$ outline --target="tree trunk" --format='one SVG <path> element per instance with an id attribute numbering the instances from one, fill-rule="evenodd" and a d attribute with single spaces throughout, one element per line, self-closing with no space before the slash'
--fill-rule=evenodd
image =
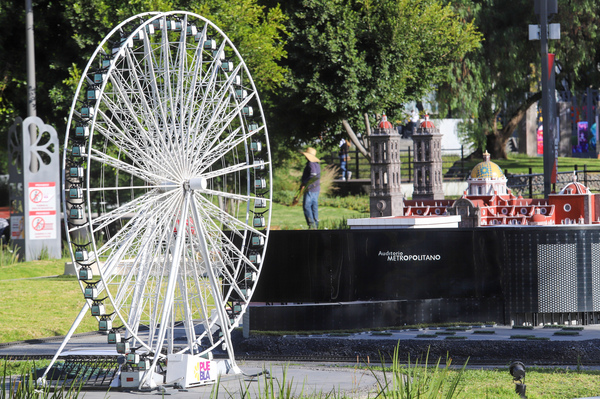
<path id="1" fill-rule="evenodd" d="M 487 135 L 487 150 L 493 159 L 506 159 L 507 157 L 506 146 L 507 142 L 530 107 L 541 99 L 541 92 L 538 92 L 528 98 L 510 115 L 510 117 L 503 126 L 502 129 L 496 129 Z"/>
<path id="2" fill-rule="evenodd" d="M 358 138 L 349 124 L 347 120 L 343 120 L 342 123 L 343 126 L 351 140 L 361 154 L 370 161 L 370 154 L 368 150 L 364 148 L 362 144 Z"/>

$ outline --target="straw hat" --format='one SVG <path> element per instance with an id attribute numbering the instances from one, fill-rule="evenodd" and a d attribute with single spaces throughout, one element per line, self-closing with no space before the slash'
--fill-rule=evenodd
<path id="1" fill-rule="evenodd" d="M 320 161 L 316 156 L 316 149 L 312 148 L 313 147 L 308 147 L 306 151 L 307 152 L 300 152 L 311 162 L 320 162 Z"/>

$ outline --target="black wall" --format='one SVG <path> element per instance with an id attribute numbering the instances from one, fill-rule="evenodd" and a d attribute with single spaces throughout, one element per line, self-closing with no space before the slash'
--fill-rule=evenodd
<path id="1" fill-rule="evenodd" d="M 495 244 L 497 240 L 493 231 L 442 229 L 438 230 L 371 230 L 271 231 L 266 257 L 258 284 L 252 301 L 265 302 L 336 302 L 444 298 L 501 297 L 501 253 Z"/>
<path id="2" fill-rule="evenodd" d="M 255 328 L 270 326 L 281 329 L 353 328 L 451 321 L 494 321 L 504 324 L 523 319 L 537 322 L 539 317 L 566 315 L 593 321 L 600 317 L 600 267 L 600 229 L 593 226 L 551 226 L 547 227 L 515 227 L 456 229 L 273 231 L 270 235 L 264 264 L 252 301 L 271 305 L 304 304 L 274 309 L 278 306 L 253 306 L 251 310 L 251 325 Z"/>

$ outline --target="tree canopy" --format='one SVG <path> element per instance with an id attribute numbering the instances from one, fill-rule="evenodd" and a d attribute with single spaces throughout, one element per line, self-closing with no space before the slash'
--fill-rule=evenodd
<path id="1" fill-rule="evenodd" d="M 249 65 L 265 106 L 274 146 L 294 145 L 321 137 L 331 141 L 341 129 L 340 120 L 349 119 L 354 126 L 361 126 L 363 113 L 371 115 L 384 112 L 396 120 L 407 102 L 422 99 L 426 93 L 437 90 L 442 117 L 448 112 L 472 121 L 467 127 L 472 139 L 498 157 L 505 156 L 503 146 L 525 109 L 537 100 L 539 88 L 539 42 L 527 40 L 527 25 L 538 22 L 531 0 L 517 0 L 508 6 L 501 1 L 447 0 L 289 0 L 278 5 L 278 0 L 62 0 L 34 0 L 38 115 L 62 133 L 76 85 L 91 53 L 110 29 L 129 16 L 146 11 L 183 9 L 199 13 L 215 22 L 234 42 Z M 559 13 L 551 21 L 561 23 L 561 40 L 549 42 L 563 69 L 556 87 L 565 82 L 570 90 L 600 85 L 600 53 L 597 49 L 600 30 L 600 4 L 592 0 L 558 0 Z M 0 125 L 6 134 L 16 115 L 26 116 L 26 89 L 24 4 L 10 0 L 0 0 Z M 1 140 L 0 147 L 5 148 L 6 139 Z M 6 170 L 0 163 L 0 174 Z"/>
<path id="2" fill-rule="evenodd" d="M 499 1 L 486 1 L 460 0 L 451 2 L 458 13 L 468 20 L 473 21 L 484 37 L 481 47 L 453 64 L 447 83 L 438 90 L 438 98 L 444 115 L 450 109 L 453 116 L 468 118 L 465 131 L 480 150 L 486 149 L 496 158 L 506 158 L 506 143 L 527 109 L 537 103 L 541 96 L 539 82 L 541 78 L 540 41 L 528 41 L 528 24 L 539 24 L 539 16 L 535 15 L 532 2 L 528 0 L 511 1 L 510 7 Z M 556 54 L 556 59 L 563 69 L 557 77 L 557 89 L 579 90 L 592 85 L 596 88 L 600 83 L 599 54 L 597 50 L 600 30 L 600 3 L 589 0 L 558 0 L 558 12 L 549 22 L 561 23 L 561 40 L 549 40 L 549 51 Z"/>
<path id="3" fill-rule="evenodd" d="M 285 16 L 277 6 L 267 8 L 258 4 L 256 0 L 208 0 L 204 1 L 180 0 L 137 0 L 133 1 L 113 0 L 33 0 L 34 17 L 37 94 L 37 115 L 56 128 L 60 135 L 64 134 L 69 110 L 81 73 L 96 47 L 109 31 L 126 18 L 142 12 L 175 10 L 182 9 L 198 13 L 217 23 L 236 45 L 252 71 L 255 82 L 265 101 L 269 101 L 284 79 L 285 66 L 280 65 L 280 61 L 285 55 Z M 6 135 L 16 116 L 25 117 L 27 108 L 26 75 L 25 10 L 24 3 L 10 0 L 0 0 L 0 127 L 4 133 L 0 139 L 0 149 L 6 149 Z M 6 173 L 6 156 L 0 164 L 0 174 Z"/>
<path id="4" fill-rule="evenodd" d="M 286 2 L 284 7 L 290 18 L 287 66 L 290 71 L 280 103 L 280 115 L 287 116 L 283 122 L 292 136 L 305 139 L 340 129 L 341 119 L 361 120 L 363 112 L 396 114 L 407 101 L 420 99 L 437 85 L 446 79 L 448 66 L 479 45 L 480 36 L 472 23 L 466 22 L 455 13 L 450 6 L 435 0 L 299 0 Z"/>

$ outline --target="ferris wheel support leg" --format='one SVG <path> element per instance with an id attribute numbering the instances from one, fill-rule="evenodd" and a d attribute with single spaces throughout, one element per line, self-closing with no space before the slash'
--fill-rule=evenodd
<path id="1" fill-rule="evenodd" d="M 169 274 L 169 278 L 164 298 L 165 298 L 162 311 L 159 332 L 156 341 L 156 345 L 153 362 L 149 370 L 144 375 L 139 384 L 139 389 L 142 390 L 154 389 L 156 386 L 153 376 L 158 360 L 160 356 L 166 333 L 170 326 L 172 315 L 172 308 L 174 300 L 174 294 L 178 277 L 185 235 L 185 225 L 187 218 L 187 214 L 190 202 L 191 192 L 186 192 L 179 223 L 177 227 L 177 236 L 174 250 L 172 256 L 172 266 Z M 174 339 L 171 335 L 170 340 Z"/>
<path id="2" fill-rule="evenodd" d="M 56 353 L 47 367 L 44 373 L 37 381 L 38 385 L 44 385 L 46 377 L 49 371 L 54 364 L 61 353 L 77 328 L 83 319 L 89 309 L 89 305 L 88 301 L 86 301 L 79 314 L 73 323 Z"/>
<path id="3" fill-rule="evenodd" d="M 218 316 L 221 322 L 221 329 L 225 343 L 229 359 L 229 363 L 225 365 L 225 370 L 219 370 L 224 372 L 224 374 L 241 374 L 241 371 L 236 362 L 231 338 L 228 327 L 225 323 L 229 323 L 229 319 L 226 314 L 225 309 L 225 305 L 219 291 L 219 289 L 215 272 L 210 263 L 209 251 L 206 245 L 206 233 L 203 225 L 200 221 L 199 215 L 194 201 L 191 202 L 191 207 L 194 218 L 198 227 L 199 239 L 202 255 L 205 260 L 208 275 Z"/>

